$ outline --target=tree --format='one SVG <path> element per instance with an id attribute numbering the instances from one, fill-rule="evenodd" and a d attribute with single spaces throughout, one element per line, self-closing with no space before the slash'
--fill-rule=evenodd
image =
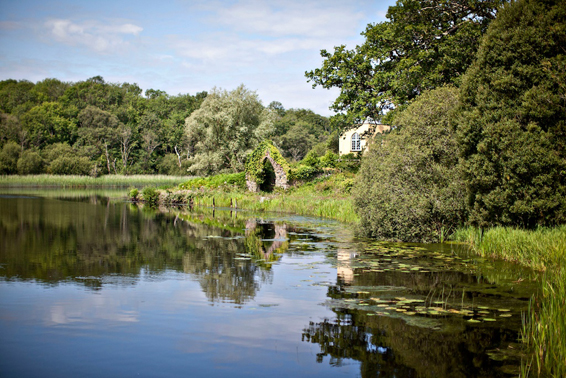
<path id="1" fill-rule="evenodd" d="M 78 143 L 89 145 L 96 146 L 96 155 L 91 158 L 98 158 L 103 152 L 105 157 L 108 173 L 112 173 L 111 166 L 111 160 L 114 166 L 114 170 L 116 173 L 115 164 L 115 160 L 112 161 L 111 150 L 118 139 L 117 133 L 120 122 L 116 116 L 93 106 L 88 106 L 80 112 L 78 116 L 79 126 L 79 135 L 82 140 Z"/>
<path id="2" fill-rule="evenodd" d="M 20 117 L 23 129 L 28 132 L 28 138 L 30 142 L 34 147 L 41 148 L 47 144 L 62 142 L 74 143 L 76 139 L 76 126 L 74 118 L 77 114 L 77 110 L 74 106 L 64 107 L 59 103 L 55 102 L 46 102 L 34 107 Z"/>
<path id="3" fill-rule="evenodd" d="M 44 164 L 44 162 L 40 155 L 37 151 L 27 150 L 23 151 L 17 163 L 17 170 L 18 174 L 22 175 L 33 174 L 37 174 L 42 173 Z"/>
<path id="4" fill-rule="evenodd" d="M 188 140 L 193 152 L 190 160 L 192 164 L 188 171 L 198 174 L 204 175 L 226 171 L 238 172 L 244 170 L 245 158 L 261 140 L 269 136 L 273 129 L 272 113 L 263 107 L 256 92 L 250 91 L 242 85 L 230 92 L 215 88 L 205 99 L 199 109 L 194 112 L 187 118 L 185 123 Z"/>
<path id="5" fill-rule="evenodd" d="M 459 131 L 470 212 L 470 223 L 481 226 L 508 225 L 529 228 L 566 223 L 566 51 L 566 2 L 557 0 L 520 0 L 503 7 L 482 42 L 476 60 L 467 73 L 462 87 L 463 117 Z"/>
<path id="6" fill-rule="evenodd" d="M 314 87 L 319 85 L 325 88 L 338 87 L 341 91 L 331 108 L 337 112 L 342 112 L 348 124 L 360 123 L 367 118 L 380 121 L 386 110 L 402 108 L 411 100 L 423 92 L 448 83 L 459 85 L 462 76 L 472 61 L 482 35 L 496 15 L 496 10 L 507 0 L 398 0 L 395 6 L 390 7 L 387 14 L 388 21 L 369 25 L 362 34 L 366 42 L 350 51 L 344 45 L 335 47 L 334 54 L 322 49 L 321 56 L 325 59 L 321 68 L 304 73 Z"/>
<path id="7" fill-rule="evenodd" d="M 10 141 L 4 145 L 0 154 L 0 174 L 13 174 L 17 172 L 17 162 L 20 156 L 22 150 L 20 146 L 12 141 Z"/>
<path id="8" fill-rule="evenodd" d="M 296 161 L 300 161 L 305 156 L 315 143 L 316 140 L 314 136 L 308 132 L 308 124 L 303 121 L 298 121 L 282 136 L 278 140 L 278 145 L 283 151 L 287 158 L 291 158 Z"/>
<path id="9" fill-rule="evenodd" d="M 382 239 L 419 242 L 440 241 L 454 229 L 465 221 L 465 188 L 460 176 L 458 161 L 458 148 L 453 119 L 454 113 L 458 108 L 458 90 L 453 87 L 442 87 L 424 93 L 412 102 L 403 112 L 399 113 L 395 119 L 398 129 L 371 144 L 358 174 L 359 180 L 354 189 L 354 199 L 356 208 L 360 216 L 360 231 L 366 236 Z"/>

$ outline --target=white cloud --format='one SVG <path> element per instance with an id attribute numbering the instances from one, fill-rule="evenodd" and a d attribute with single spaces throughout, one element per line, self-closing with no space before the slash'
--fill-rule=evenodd
<path id="1" fill-rule="evenodd" d="M 89 21 L 81 23 L 76 23 L 67 19 L 51 19 L 45 22 L 45 26 L 53 39 L 61 43 L 72 46 L 84 46 L 99 53 L 107 53 L 119 51 L 128 45 L 127 36 L 137 36 L 143 31 L 142 27 L 130 23 L 116 24 L 110 24 L 106 25 L 96 21 Z"/>
<path id="2" fill-rule="evenodd" d="M 344 37 L 355 33 L 364 17 L 363 13 L 347 2 L 339 1 L 314 1 L 294 0 L 271 2 L 267 2 L 260 0 L 240 0 L 229 6 L 219 6 L 213 4 L 216 10 L 213 20 L 216 23 L 227 26 L 236 31 L 274 37 L 291 36 L 298 36 L 312 38 Z"/>

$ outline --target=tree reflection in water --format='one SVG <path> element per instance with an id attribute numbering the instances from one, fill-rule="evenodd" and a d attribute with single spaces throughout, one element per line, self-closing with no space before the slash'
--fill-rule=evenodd
<path id="1" fill-rule="evenodd" d="M 71 201 L 36 198 L 0 198 L 0 236 L 2 243 L 0 262 L 4 267 L 2 274 L 8 280 L 32 280 L 48 285 L 55 285 L 61 282 L 72 281 L 98 291 L 104 284 L 123 285 L 136 285 L 142 272 L 157 278 L 166 271 L 184 272 L 195 278 L 210 301 L 226 301 L 242 304 L 254 298 L 259 287 L 272 279 L 271 263 L 275 262 L 288 247 L 286 226 L 250 219 L 244 219 L 231 212 L 198 214 L 172 209 L 161 213 L 121 203 L 113 203 L 104 197 L 92 196 Z"/>
<path id="2" fill-rule="evenodd" d="M 302 341 L 319 344 L 321 352 L 316 356 L 317 362 L 323 363 L 326 357 L 329 364 L 339 366 L 351 359 L 361 362 L 360 372 L 362 377 L 517 377 L 521 354 L 511 348 L 517 348 L 518 332 L 507 327 L 493 324 L 478 326 L 472 326 L 460 317 L 442 319 L 442 328 L 420 320 L 425 318 L 418 315 L 410 320 L 397 315 L 382 316 L 374 310 L 365 310 L 333 306 L 331 299 L 329 305 L 336 316 L 334 320 L 326 319 L 320 322 L 311 322 L 303 330 Z M 478 285 L 477 290 L 488 283 L 491 289 L 493 284 L 478 276 L 452 271 L 407 274 L 403 272 L 373 272 L 358 268 L 354 260 L 359 254 L 351 250 L 338 249 L 337 254 L 337 285 L 328 287 L 327 298 L 338 300 L 368 295 L 381 296 L 377 294 L 356 294 L 356 288 L 369 288 L 408 291 L 416 296 L 447 288 L 457 291 L 456 296 L 464 300 L 462 288 L 468 289 L 470 285 Z M 495 350 L 500 358 L 490 358 Z M 497 348 L 509 348 L 508 353 Z M 523 299 L 516 298 L 517 303 Z M 391 294 L 381 293 L 386 296 Z"/>

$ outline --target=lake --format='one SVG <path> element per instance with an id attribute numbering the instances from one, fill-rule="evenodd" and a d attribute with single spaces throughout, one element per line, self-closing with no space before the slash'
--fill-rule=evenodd
<path id="1" fill-rule="evenodd" d="M 463 245 L 450 244 L 436 245 L 388 243 L 356 239 L 349 227 L 334 221 L 296 216 L 202 208 L 150 209 L 125 202 L 124 191 L 40 191 L 9 189 L 0 191 L 0 376 L 5 377 L 323 377 L 513 377 L 519 372 L 522 348 L 518 340 L 522 315 L 538 285 L 536 273 L 510 263 L 486 261 L 471 254 Z"/>

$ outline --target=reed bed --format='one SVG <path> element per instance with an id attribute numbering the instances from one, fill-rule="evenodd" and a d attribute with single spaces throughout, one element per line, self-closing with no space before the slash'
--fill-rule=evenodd
<path id="1" fill-rule="evenodd" d="M 347 223 L 357 223 L 359 218 L 354 210 L 352 201 L 348 198 L 341 198 L 323 197 L 301 193 L 293 193 L 282 195 L 274 195 L 264 196 L 250 193 L 230 192 L 225 193 L 221 192 L 217 192 L 211 193 L 209 192 L 205 194 L 198 194 L 194 196 L 195 205 L 223 207 L 237 207 L 241 209 L 256 211 L 263 211 L 286 212 L 308 216 L 314 216 L 332 219 Z"/>
<path id="2" fill-rule="evenodd" d="M 28 175 L 24 176 L 16 175 L 6 175 L 0 176 L 0 187 L 66 187 L 70 188 L 93 187 L 118 187 L 139 186 L 168 187 L 175 186 L 192 178 L 191 176 L 148 175 L 106 175 L 98 177 L 71 175 L 59 175 L 41 174 L 39 175 Z"/>
<path id="3" fill-rule="evenodd" d="M 566 225 L 553 228 L 540 228 L 536 230 L 522 230 L 504 227 L 497 227 L 484 231 L 474 228 L 468 228 L 457 231 L 453 236 L 455 240 L 469 242 L 477 253 L 485 257 L 498 258 L 514 261 L 537 270 L 544 271 L 541 281 L 542 289 L 540 295 L 531 299 L 528 313 L 523 318 L 522 340 L 532 352 L 532 357 L 524 360 L 521 375 L 525 377 L 533 376 L 554 377 L 566 377 Z"/>

